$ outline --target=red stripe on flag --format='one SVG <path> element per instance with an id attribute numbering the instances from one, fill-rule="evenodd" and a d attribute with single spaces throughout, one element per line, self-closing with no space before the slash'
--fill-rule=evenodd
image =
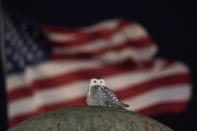
<path id="1" fill-rule="evenodd" d="M 161 69 L 164 70 L 168 68 L 174 64 L 177 63 L 176 61 L 172 60 L 168 60 L 167 62 L 166 60 L 164 64 L 163 62 L 163 65 Z"/>

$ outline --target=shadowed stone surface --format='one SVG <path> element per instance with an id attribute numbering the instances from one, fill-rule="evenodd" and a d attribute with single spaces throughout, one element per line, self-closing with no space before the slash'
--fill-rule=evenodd
<path id="1" fill-rule="evenodd" d="M 81 107 L 72 107 L 64 108 L 52 111 L 33 117 L 18 124 L 14 127 L 8 130 L 9 131 L 173 131 L 170 128 L 148 117 L 123 109 L 116 109 L 108 107 L 94 106 L 85 106 Z"/>

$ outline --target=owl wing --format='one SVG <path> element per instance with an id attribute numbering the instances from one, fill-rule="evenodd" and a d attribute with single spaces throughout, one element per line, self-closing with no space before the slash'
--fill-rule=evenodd
<path id="1" fill-rule="evenodd" d="M 110 106 L 117 105 L 117 104 L 119 101 L 117 97 L 113 92 L 113 91 L 106 87 L 102 86 L 99 87 L 100 92 L 103 97 L 105 104 Z"/>

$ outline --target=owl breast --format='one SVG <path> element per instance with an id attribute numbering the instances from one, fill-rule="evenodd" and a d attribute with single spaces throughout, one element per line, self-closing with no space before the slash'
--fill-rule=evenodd
<path id="1" fill-rule="evenodd" d="M 86 100 L 87 104 L 90 105 L 99 105 L 104 106 L 105 104 L 103 100 L 103 97 L 100 91 L 98 86 L 96 87 L 90 87 L 88 93 Z"/>

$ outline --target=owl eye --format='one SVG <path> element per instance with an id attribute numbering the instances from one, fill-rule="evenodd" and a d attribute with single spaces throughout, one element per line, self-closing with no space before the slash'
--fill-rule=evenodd
<path id="1" fill-rule="evenodd" d="M 103 83 L 101 80 L 100 83 Z"/>
<path id="2" fill-rule="evenodd" d="M 96 83 L 96 80 L 94 80 L 94 83 Z"/>

